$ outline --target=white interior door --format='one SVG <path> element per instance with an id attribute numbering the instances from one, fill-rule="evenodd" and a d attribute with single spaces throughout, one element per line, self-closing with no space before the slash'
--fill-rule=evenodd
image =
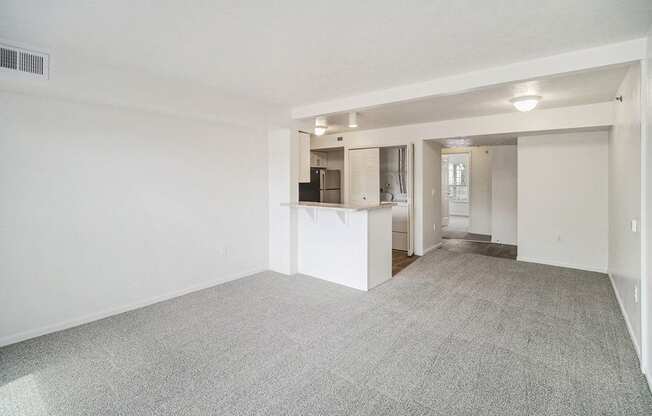
<path id="1" fill-rule="evenodd" d="M 367 148 L 365 149 L 353 149 L 349 150 L 349 174 L 350 180 L 349 203 L 356 205 L 378 205 L 380 202 L 380 159 L 379 148 Z"/>
<path id="2" fill-rule="evenodd" d="M 407 176 L 408 210 L 408 233 L 407 237 L 408 243 L 408 247 L 407 252 L 408 256 L 412 256 L 414 253 L 414 180 L 414 143 L 407 144 Z"/>

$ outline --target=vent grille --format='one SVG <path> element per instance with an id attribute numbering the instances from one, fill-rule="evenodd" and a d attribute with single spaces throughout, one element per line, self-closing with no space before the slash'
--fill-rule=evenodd
<path id="1" fill-rule="evenodd" d="M 29 51 L 24 49 L 5 45 L 0 45 L 0 74 L 5 78 L 9 77 L 17 79 L 48 79 L 48 55 L 41 53 Z"/>
<path id="2" fill-rule="evenodd" d="M 15 50 L 8 49 L 0 46 L 0 67 L 12 69 L 17 69 L 18 56 L 18 52 Z"/>
<path id="3" fill-rule="evenodd" d="M 44 63 L 44 57 L 24 52 L 20 52 L 20 63 L 19 70 L 30 73 L 34 74 L 43 75 Z"/>

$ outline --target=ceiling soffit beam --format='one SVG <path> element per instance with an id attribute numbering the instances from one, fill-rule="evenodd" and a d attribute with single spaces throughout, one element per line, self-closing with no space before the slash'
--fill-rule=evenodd
<path id="1" fill-rule="evenodd" d="M 614 124 L 615 110 L 613 101 L 601 103 L 536 110 L 526 113 L 516 112 L 416 124 L 397 126 L 366 130 L 358 130 L 315 137 L 311 138 L 311 149 L 322 149 L 345 146 L 352 147 L 384 146 L 401 145 L 422 140 L 436 140 L 449 138 L 499 134 L 536 133 L 551 131 L 602 128 L 606 128 Z M 338 137 L 343 137 L 343 141 L 339 141 Z"/>
<path id="2" fill-rule="evenodd" d="M 292 119 L 300 119 L 375 107 L 387 104 L 409 101 L 433 96 L 457 94 L 491 86 L 607 66 L 632 62 L 644 59 L 646 55 L 646 38 L 638 39 L 570 52 L 462 74 L 430 80 L 422 83 L 410 84 L 312 104 L 296 107 L 291 110 Z"/>

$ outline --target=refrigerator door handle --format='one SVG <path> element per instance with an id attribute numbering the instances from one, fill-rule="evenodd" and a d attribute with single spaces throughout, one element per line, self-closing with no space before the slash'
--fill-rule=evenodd
<path id="1" fill-rule="evenodd" d="M 326 186 L 325 180 L 326 174 L 325 176 L 326 171 L 322 169 L 320 169 L 320 187 L 319 185 L 320 190 L 325 188 Z"/>

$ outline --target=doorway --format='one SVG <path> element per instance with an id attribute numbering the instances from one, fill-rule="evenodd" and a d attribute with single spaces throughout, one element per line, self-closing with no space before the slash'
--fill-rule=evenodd
<path id="1" fill-rule="evenodd" d="M 412 185 L 411 163 L 408 159 L 408 146 L 397 146 L 393 147 L 384 147 L 380 149 L 380 183 L 381 201 L 391 202 L 395 204 L 392 208 L 392 254 L 393 276 L 417 259 L 413 252 L 411 219 L 413 219 L 411 197 L 412 193 L 411 189 Z"/>
<path id="2" fill-rule="evenodd" d="M 393 274 L 397 273 L 418 258 L 414 254 L 414 201 L 413 145 L 408 145 L 352 149 L 348 149 L 348 178 L 349 188 L 348 202 L 357 205 L 378 204 L 383 202 L 392 203 L 392 256 Z"/>
<path id="3" fill-rule="evenodd" d="M 469 232 L 471 219 L 470 215 L 471 211 L 471 153 L 467 152 L 460 153 L 451 153 L 442 155 L 442 203 L 446 206 L 442 206 L 442 237 L 445 239 L 457 239 L 486 242 L 491 240 L 491 235 L 475 234 Z"/>
<path id="4" fill-rule="evenodd" d="M 517 151 L 516 144 L 502 144 L 493 146 L 472 146 L 442 149 L 442 197 L 442 248 L 451 251 L 474 253 L 496 257 L 515 258 L 517 253 L 516 240 Z"/>

